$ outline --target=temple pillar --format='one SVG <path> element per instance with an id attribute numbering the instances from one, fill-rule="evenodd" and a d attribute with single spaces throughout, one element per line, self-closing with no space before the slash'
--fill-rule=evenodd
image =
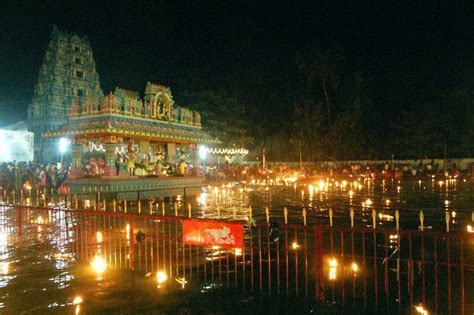
<path id="1" fill-rule="evenodd" d="M 72 146 L 71 144 L 72 156 L 71 173 L 70 177 L 72 178 L 76 178 L 81 176 L 83 167 L 82 162 L 83 148 L 82 144 L 73 144 Z"/>
<path id="2" fill-rule="evenodd" d="M 194 150 L 193 148 L 192 151 L 192 157 L 191 155 L 193 165 L 194 165 L 193 171 L 191 175 L 197 177 L 199 174 L 199 156 L 198 147 L 196 143 Z"/>
<path id="3" fill-rule="evenodd" d="M 115 149 L 116 145 L 114 144 L 108 143 L 103 145 L 106 151 L 105 154 L 105 161 L 104 176 L 117 176 L 116 161 Z"/>
<path id="4" fill-rule="evenodd" d="M 167 159 L 169 162 L 173 162 L 176 154 L 176 144 L 174 143 L 167 143 Z"/>

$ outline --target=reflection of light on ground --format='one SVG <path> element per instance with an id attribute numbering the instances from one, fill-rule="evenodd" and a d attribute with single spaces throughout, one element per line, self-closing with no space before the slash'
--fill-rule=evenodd
<path id="1" fill-rule="evenodd" d="M 64 289 L 70 286 L 71 285 L 70 283 L 75 277 L 67 272 L 64 272 L 59 275 L 49 279 L 51 281 L 56 284 L 58 289 Z"/>

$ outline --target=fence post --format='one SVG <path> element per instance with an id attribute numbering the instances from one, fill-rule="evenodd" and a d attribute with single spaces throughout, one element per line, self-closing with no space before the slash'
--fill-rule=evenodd
<path id="1" fill-rule="evenodd" d="M 129 232 L 129 248 L 130 262 L 130 266 L 131 270 L 134 270 L 135 261 L 134 260 L 134 231 L 133 226 L 134 228 L 134 221 L 133 216 L 131 213 L 129 216 L 129 223 L 130 227 Z"/>
<path id="2" fill-rule="evenodd" d="M 22 240 L 23 231 L 22 226 L 22 211 L 21 207 L 17 207 L 17 219 L 18 231 L 18 235 L 21 242 Z"/>
<path id="3" fill-rule="evenodd" d="M 423 211 L 420 211 L 419 215 L 420 223 L 420 227 L 421 231 L 424 231 L 424 215 Z"/>
<path id="4" fill-rule="evenodd" d="M 445 215 L 446 228 L 446 232 L 449 232 L 450 224 L 449 225 L 450 218 L 450 214 L 448 210 Z"/>
<path id="5" fill-rule="evenodd" d="M 315 244 L 315 256 L 314 254 L 315 262 L 315 273 L 316 277 L 315 282 L 315 287 L 316 299 L 324 303 L 325 298 L 324 294 L 323 277 L 323 257 L 324 253 L 323 246 L 323 231 L 321 227 L 314 226 L 314 230 L 315 236 L 314 234 Z"/>

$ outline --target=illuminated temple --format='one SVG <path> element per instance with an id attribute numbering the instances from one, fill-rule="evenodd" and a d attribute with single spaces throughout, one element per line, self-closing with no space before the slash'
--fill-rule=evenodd
<path id="1" fill-rule="evenodd" d="M 69 116 L 69 123 L 54 131 L 50 131 L 44 134 L 44 138 L 58 138 L 65 137 L 71 141 L 72 153 L 72 164 L 71 177 L 76 184 L 82 179 L 101 179 L 100 183 L 104 185 L 104 180 L 124 180 L 154 178 L 167 178 L 176 177 L 181 180 L 198 176 L 198 144 L 214 144 L 219 142 L 202 130 L 200 114 L 187 108 L 176 106 L 170 89 L 161 85 L 148 83 L 145 89 L 145 95 L 142 100 L 138 92 L 117 88 L 111 93 L 101 98 L 86 98 L 82 101 L 77 101 L 72 104 Z M 157 186 L 151 185 L 150 188 L 160 188 Z"/>

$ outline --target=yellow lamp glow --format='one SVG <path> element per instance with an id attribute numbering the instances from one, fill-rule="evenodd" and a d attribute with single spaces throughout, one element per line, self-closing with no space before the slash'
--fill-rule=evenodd
<path id="1" fill-rule="evenodd" d="M 98 255 L 97 254 L 91 262 L 91 265 L 96 273 L 98 274 L 98 280 L 102 279 L 101 278 L 101 276 L 105 271 L 107 267 L 106 263 L 102 257 Z"/>
<path id="2" fill-rule="evenodd" d="M 163 284 L 165 281 L 166 283 L 167 278 L 167 274 L 166 273 L 162 271 L 158 271 L 157 274 L 157 281 L 159 286 Z"/>

